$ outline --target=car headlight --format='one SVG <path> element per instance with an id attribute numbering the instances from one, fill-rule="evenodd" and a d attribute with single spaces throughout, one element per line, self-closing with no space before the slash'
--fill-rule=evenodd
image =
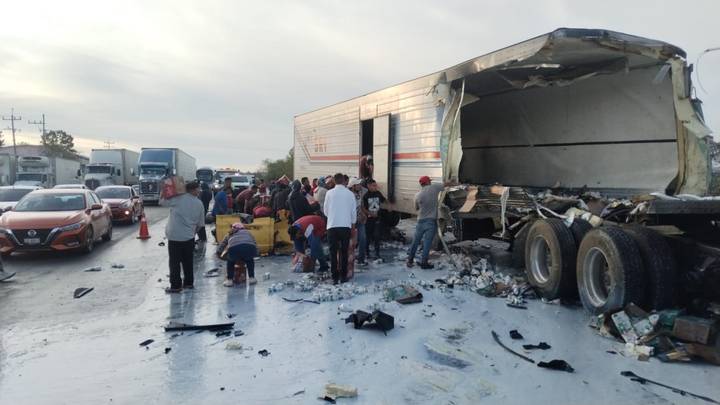
<path id="1" fill-rule="evenodd" d="M 82 228 L 85 224 L 83 221 L 57 228 L 59 232 L 64 232 L 77 230 Z"/>

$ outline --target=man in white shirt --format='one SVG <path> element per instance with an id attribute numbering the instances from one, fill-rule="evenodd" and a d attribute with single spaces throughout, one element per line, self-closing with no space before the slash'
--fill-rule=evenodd
<path id="1" fill-rule="evenodd" d="M 347 282 L 348 258 L 348 249 L 351 236 L 351 229 L 355 224 L 357 220 L 357 206 L 354 194 L 346 188 L 343 174 L 338 173 L 334 175 L 335 187 L 326 193 L 325 199 L 323 207 L 323 211 L 327 218 L 327 237 L 330 249 L 331 263 L 331 272 L 334 284 Z M 338 251 L 340 255 L 340 262 L 338 265 Z"/>

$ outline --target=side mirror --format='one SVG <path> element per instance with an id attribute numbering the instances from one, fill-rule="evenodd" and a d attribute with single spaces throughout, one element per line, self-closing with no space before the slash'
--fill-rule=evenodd
<path id="1" fill-rule="evenodd" d="M 91 206 L 91 210 L 99 210 L 103 209 L 103 205 L 101 204 L 94 204 Z"/>
<path id="2" fill-rule="evenodd" d="M 81 171 L 79 168 L 77 171 L 77 176 L 80 177 L 81 175 Z"/>

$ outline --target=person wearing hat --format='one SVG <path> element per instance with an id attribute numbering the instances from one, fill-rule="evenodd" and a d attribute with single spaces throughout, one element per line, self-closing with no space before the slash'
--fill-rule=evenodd
<path id="1" fill-rule="evenodd" d="M 165 290 L 169 293 L 176 293 L 181 292 L 183 288 L 192 289 L 194 284 L 193 263 L 193 258 L 195 246 L 195 235 L 205 224 L 205 212 L 203 204 L 199 198 L 199 185 L 195 182 L 188 182 L 186 186 L 186 192 L 166 200 L 161 198 L 160 205 L 169 206 L 170 210 L 165 232 L 168 247 L 170 276 L 170 287 Z M 183 275 L 181 279 L 181 266 Z"/>
<path id="2" fill-rule="evenodd" d="M 219 245 L 217 251 L 217 256 L 227 261 L 227 277 L 223 284 L 226 288 L 234 286 L 235 270 L 235 266 L 238 262 L 242 262 L 247 270 L 247 280 L 248 284 L 252 285 L 257 283 L 254 272 L 254 259 L 258 254 L 256 241 L 252 234 L 246 229 L 242 223 L 239 222 L 232 225 L 229 233 Z M 245 276 L 243 273 L 239 278 L 241 282 L 245 282 Z"/>
<path id="3" fill-rule="evenodd" d="M 273 216 L 278 217 L 278 212 L 288 209 L 288 198 L 291 191 L 289 187 L 289 178 L 284 175 L 276 181 L 276 187 L 271 196 L 271 205 L 273 213 Z"/>
<path id="4" fill-rule="evenodd" d="M 407 267 L 413 267 L 416 252 L 421 242 L 423 243 L 420 267 L 423 269 L 431 269 L 435 267 L 428 262 L 429 252 L 435 235 L 437 230 L 438 197 L 445 187 L 441 184 L 432 184 L 430 177 L 426 176 L 422 176 L 419 180 L 421 186 L 421 190 L 415 197 L 415 206 L 418 211 L 418 215 L 415 233 L 408 255 L 407 262 Z"/>
<path id="5" fill-rule="evenodd" d="M 288 232 L 291 238 L 294 242 L 295 251 L 300 254 L 304 254 L 308 244 L 311 251 L 310 256 L 313 262 L 317 260 L 320 265 L 319 272 L 326 272 L 328 268 L 322 247 L 322 239 L 325 235 L 326 231 L 326 222 L 320 215 L 307 215 L 298 219 L 289 227 Z"/>

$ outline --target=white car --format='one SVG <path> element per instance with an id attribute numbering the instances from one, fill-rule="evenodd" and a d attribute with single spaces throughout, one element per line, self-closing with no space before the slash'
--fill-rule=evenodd
<path id="1" fill-rule="evenodd" d="M 53 189 L 89 189 L 83 184 L 58 184 L 53 187 Z"/>
<path id="2" fill-rule="evenodd" d="M 30 192 L 35 190 L 42 189 L 42 187 L 34 186 L 29 186 L 20 185 L 16 186 L 0 186 L 0 214 L 13 208 L 20 199 Z"/>
<path id="3" fill-rule="evenodd" d="M 254 183 L 254 176 L 250 175 L 233 175 L 227 177 L 231 178 L 232 186 L 233 190 L 243 191 L 249 187 Z"/>

